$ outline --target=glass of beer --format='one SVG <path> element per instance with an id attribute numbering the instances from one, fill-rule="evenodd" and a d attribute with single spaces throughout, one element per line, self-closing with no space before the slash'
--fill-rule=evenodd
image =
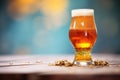
<path id="1" fill-rule="evenodd" d="M 75 9 L 73 10 L 72 11 L 72 16 L 69 32 L 69 38 L 75 50 L 75 55 L 74 62 L 73 60 L 74 65 L 81 66 L 87 66 L 93 64 L 92 60 L 91 51 L 96 41 L 97 37 L 97 32 L 94 16 L 94 10 L 92 9 Z"/>

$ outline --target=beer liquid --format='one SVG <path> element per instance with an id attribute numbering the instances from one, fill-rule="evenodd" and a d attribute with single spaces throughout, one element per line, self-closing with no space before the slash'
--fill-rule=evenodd
<path id="1" fill-rule="evenodd" d="M 72 21 L 70 26 L 69 35 L 70 41 L 71 41 L 76 52 L 75 57 L 75 61 L 92 61 L 91 53 L 90 53 L 92 48 L 93 48 L 94 45 L 96 41 L 97 35 L 97 33 L 94 22 L 94 17 L 92 16 L 74 16 L 76 17 L 72 17 Z"/>
<path id="2" fill-rule="evenodd" d="M 69 32 L 69 36 L 72 43 L 76 51 L 76 53 L 75 60 L 79 61 L 80 60 L 84 60 L 82 61 L 87 60 L 85 61 L 91 60 L 91 53 L 90 52 L 96 40 L 97 34 L 96 35 L 96 30 L 93 29 L 89 30 L 75 30 L 71 29 Z"/>

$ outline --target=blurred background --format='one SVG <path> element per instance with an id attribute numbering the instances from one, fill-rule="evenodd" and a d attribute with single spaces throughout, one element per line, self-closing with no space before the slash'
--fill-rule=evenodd
<path id="1" fill-rule="evenodd" d="M 87 8 L 91 8 L 95 10 L 95 19 L 98 32 L 98 38 L 92 52 L 95 53 L 120 53 L 120 35 L 119 37 L 120 31 L 120 5 L 120 1 L 118 0 L 0 0 L 0 55 L 13 54 L 64 54 L 74 54 L 74 50 L 69 40 L 68 33 L 70 24 L 71 16 L 71 10 L 74 9 Z"/>

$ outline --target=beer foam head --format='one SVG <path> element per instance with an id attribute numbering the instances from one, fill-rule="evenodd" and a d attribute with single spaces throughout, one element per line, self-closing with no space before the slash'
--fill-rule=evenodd
<path id="1" fill-rule="evenodd" d="M 72 17 L 77 16 L 89 16 L 94 15 L 94 10 L 92 9 L 76 9 L 72 10 Z"/>

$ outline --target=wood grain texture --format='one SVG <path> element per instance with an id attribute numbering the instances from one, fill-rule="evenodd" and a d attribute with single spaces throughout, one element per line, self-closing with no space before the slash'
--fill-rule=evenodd
<path id="1" fill-rule="evenodd" d="M 53 63 L 57 60 L 66 59 L 72 62 L 74 57 L 74 55 L 62 55 L 56 56 L 58 55 L 50 56 L 27 56 L 29 55 L 23 56 L 0 56 L 0 80 L 49 80 L 47 79 L 52 80 L 94 80 L 119 80 L 120 78 L 120 55 L 110 54 L 93 54 L 93 59 L 96 60 L 105 60 L 109 62 L 110 66 L 108 67 L 79 67 L 75 66 L 71 67 L 57 66 L 51 66 L 47 64 L 52 63 Z M 12 61 L 12 64 L 9 63 Z"/>

